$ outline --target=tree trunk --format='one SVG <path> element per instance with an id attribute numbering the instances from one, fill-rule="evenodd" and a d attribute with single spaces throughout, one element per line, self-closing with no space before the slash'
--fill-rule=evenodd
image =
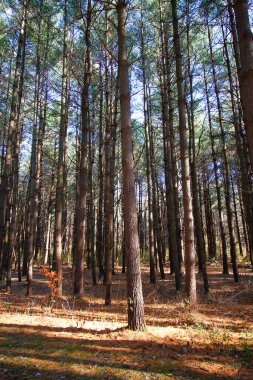
<path id="1" fill-rule="evenodd" d="M 88 225 L 90 244 L 90 259 L 92 275 L 92 282 L 94 286 L 97 284 L 96 273 L 95 250 L 94 243 L 94 233 L 95 235 L 94 226 L 95 228 L 94 219 L 94 195 L 93 176 L 94 154 L 94 127 L 90 121 L 89 126 L 89 160 L 88 179 L 89 187 L 88 210 L 88 221 L 89 221 Z M 92 119 L 94 120 L 95 116 L 94 113 Z"/>
<path id="2" fill-rule="evenodd" d="M 230 247 L 230 251 L 232 263 L 234 278 L 235 282 L 239 282 L 239 276 L 237 264 L 237 259 L 235 242 L 234 235 L 234 226 L 233 215 L 231 205 L 231 186 L 230 181 L 229 166 L 227 157 L 227 153 L 225 136 L 223 123 L 221 102 L 220 101 L 219 91 L 216 73 L 214 61 L 210 29 L 209 24 L 207 19 L 208 36 L 210 55 L 214 88 L 215 93 L 218 112 L 218 120 L 221 134 L 222 152 L 224 164 L 224 180 L 225 200 L 227 219 L 229 233 Z"/>
<path id="3" fill-rule="evenodd" d="M 74 297 L 82 297 L 84 293 L 83 285 L 84 287 L 84 256 L 85 240 L 86 218 L 87 191 L 88 181 L 88 171 L 87 160 L 88 150 L 89 108 L 89 93 L 91 78 L 92 67 L 91 60 L 91 54 L 90 31 L 92 11 L 91 4 L 91 0 L 88 0 L 87 6 L 85 39 L 86 45 L 85 67 L 84 82 L 82 90 L 81 109 L 82 128 L 81 133 L 81 146 L 79 170 L 78 197 L 77 201 L 78 205 L 76 212 L 75 243 L 74 275 Z"/>
<path id="4" fill-rule="evenodd" d="M 189 29 L 190 25 L 189 14 L 189 1 L 187 1 L 187 54 L 189 82 L 190 100 L 190 109 L 188 121 L 189 125 L 190 133 L 190 144 L 191 150 L 190 163 L 192 186 L 192 190 L 193 212 L 195 228 L 196 245 L 196 249 L 198 258 L 199 271 L 202 272 L 205 291 L 207 293 L 209 290 L 208 278 L 206 266 L 206 255 L 204 237 L 203 238 L 200 210 L 199 196 L 198 189 L 197 177 L 196 160 L 195 137 L 195 127 L 194 108 L 193 85 L 193 68 L 191 67 L 190 46 L 190 42 Z"/>
<path id="5" fill-rule="evenodd" d="M 234 0 L 234 8 L 236 24 L 240 54 L 240 69 L 238 73 L 239 78 L 240 92 L 243 114 L 243 118 L 248 139 L 249 149 L 251 161 L 251 170 L 253 173 L 253 113 L 252 100 L 253 78 L 253 36 L 250 23 L 248 9 L 248 0 Z"/>
<path id="6" fill-rule="evenodd" d="M 105 43 L 106 45 L 105 50 L 105 125 L 105 170 L 104 207 L 104 235 L 105 253 L 106 275 L 106 284 L 105 305 L 111 305 L 112 268 L 113 250 L 114 245 L 113 228 L 114 206 L 114 174 L 111 170 L 113 163 L 112 151 L 113 143 L 112 137 L 114 125 L 113 120 L 112 97 L 112 87 L 110 77 L 110 71 L 109 73 L 110 66 L 108 50 L 108 11 L 106 6 L 106 22 Z"/>
<path id="7" fill-rule="evenodd" d="M 22 48 L 24 51 L 25 37 L 25 31 L 27 12 L 27 5 L 24 5 L 22 12 L 22 19 L 21 23 L 16 60 L 16 64 L 13 83 L 11 106 L 6 149 L 5 158 L 2 176 L 1 180 L 0 193 L 0 272 L 2 272 L 3 262 L 3 248 L 5 232 L 7 233 L 6 229 L 5 220 L 5 216 L 7 205 L 8 198 L 10 194 L 10 189 L 9 185 L 12 177 L 14 144 L 15 144 L 18 125 L 17 122 L 17 116 L 19 96 L 19 84 L 21 75 L 22 55 Z"/>
<path id="8" fill-rule="evenodd" d="M 181 161 L 182 175 L 183 200 L 184 218 L 184 238 L 185 260 L 185 271 L 186 291 L 191 303 L 195 303 L 197 299 L 196 288 L 195 261 L 194 229 L 192 205 L 191 184 L 190 173 L 189 154 L 187 133 L 185 99 L 183 79 L 182 57 L 181 54 L 180 40 L 178 28 L 177 4 L 176 0 L 171 0 L 173 21 L 174 51 L 175 49 L 176 69 L 177 86 L 178 96 L 179 122 L 180 146 Z"/>
<path id="9" fill-rule="evenodd" d="M 64 188 L 64 153 L 66 141 L 66 127 L 68 114 L 67 105 L 68 90 L 67 67 L 67 59 L 68 49 L 67 44 L 68 22 L 68 0 L 65 0 L 64 7 L 64 19 L 63 64 L 62 78 L 61 101 L 61 107 L 60 126 L 58 158 L 57 177 L 56 192 L 55 215 L 54 245 L 54 264 L 53 266 L 55 269 L 57 277 L 57 291 L 59 296 L 63 295 L 62 294 L 62 250 L 63 228 L 63 216 L 65 199 Z"/>
<path id="10" fill-rule="evenodd" d="M 103 263 L 103 194 L 104 190 L 103 185 L 104 176 L 103 169 L 103 150 L 102 152 L 103 146 L 103 98 L 104 100 L 103 91 L 103 86 L 102 67 L 102 63 L 100 63 L 100 89 L 99 122 L 99 137 L 98 160 L 98 171 L 99 173 L 98 178 L 99 186 L 98 193 L 99 191 L 98 200 L 97 220 L 96 235 L 96 254 L 98 267 L 100 276 L 104 274 Z"/>
<path id="11" fill-rule="evenodd" d="M 124 237 L 125 243 L 125 250 L 127 266 L 127 291 L 128 313 L 128 327 L 133 330 L 143 330 L 145 327 L 144 312 L 144 304 L 143 300 L 141 276 L 140 259 L 137 218 L 134 180 L 134 167 L 132 147 L 131 108 L 130 110 L 130 88 L 128 68 L 128 58 L 126 40 L 126 23 L 127 19 L 126 14 L 127 3 L 126 0 L 118 0 L 117 4 L 118 24 L 118 46 L 119 84 L 120 104 L 121 118 L 121 135 L 122 157 L 122 176 L 123 198 Z"/>
<path id="12" fill-rule="evenodd" d="M 238 156 L 240 165 L 240 173 L 242 192 L 242 196 L 244 207 L 246 220 L 249 232 L 249 240 L 250 250 L 253 250 L 253 205 L 252 186 L 252 182 L 250 176 L 248 172 L 247 163 L 245 159 L 245 153 L 243 147 L 243 142 L 241 138 L 242 133 L 241 132 L 239 116 L 236 110 L 236 102 L 233 89 L 233 77 L 232 75 L 228 49 L 227 45 L 227 41 L 225 37 L 225 33 L 223 23 L 222 28 L 224 43 L 224 50 L 229 82 L 230 93 L 233 118 L 237 151 Z M 239 60 L 238 53 L 234 55 L 237 57 L 236 62 Z M 234 48 L 236 53 L 237 44 Z M 235 37 L 233 33 L 233 38 L 235 41 Z M 238 62 L 237 66 L 240 64 Z M 236 44 L 236 41 L 233 43 Z"/>
<path id="13" fill-rule="evenodd" d="M 209 260 L 215 260 L 217 255 L 216 250 L 215 230 L 213 220 L 212 206 L 211 203 L 210 195 L 209 180 L 204 168 L 203 179 L 203 184 L 204 202 L 205 212 L 206 230 L 208 249 L 208 254 Z"/>
<path id="14" fill-rule="evenodd" d="M 207 107 L 209 128 L 211 144 L 211 148 L 213 164 L 215 179 L 215 183 L 217 199 L 218 206 L 219 222 L 220 232 L 222 247 L 222 254 L 223 270 L 223 274 L 225 275 L 229 274 L 228 266 L 227 251 L 227 247 L 226 238 L 223 219 L 223 211 L 221 195 L 221 191 L 218 170 L 217 159 L 214 144 L 214 142 L 212 130 L 212 123 L 210 103 L 206 77 L 205 70 L 204 73 L 204 77 L 206 96 Z"/>
<path id="15" fill-rule="evenodd" d="M 42 153 L 41 150 L 41 145 L 43 142 L 41 136 L 43 125 L 40 124 L 38 129 L 39 109 L 39 98 L 41 82 L 41 57 L 40 53 L 41 45 L 41 28 L 42 18 L 41 13 L 43 2 L 41 2 L 40 13 L 38 21 L 38 34 L 36 58 L 36 74 L 35 81 L 34 104 L 33 126 L 32 139 L 32 147 L 30 165 L 30 182 L 29 205 L 29 218 L 27 234 L 27 295 L 32 296 L 33 270 L 34 252 L 36 237 L 36 229 L 38 218 L 38 197 L 41 165 L 40 167 L 41 160 L 40 159 Z"/>
<path id="16" fill-rule="evenodd" d="M 143 90 L 144 112 L 144 126 L 145 140 L 146 162 L 147 185 L 148 207 L 148 220 L 149 228 L 148 232 L 149 242 L 149 257 L 150 283 L 156 283 L 155 261 L 154 256 L 154 245 L 153 210 L 152 205 L 151 182 L 150 154 L 150 135 L 149 131 L 150 127 L 149 123 L 148 104 L 147 84 L 146 75 L 146 66 L 144 36 L 144 29 L 143 14 L 142 12 L 141 27 L 141 52 L 142 62 Z"/>

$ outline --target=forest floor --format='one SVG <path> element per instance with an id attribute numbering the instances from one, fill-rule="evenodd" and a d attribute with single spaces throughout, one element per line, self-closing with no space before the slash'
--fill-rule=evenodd
<path id="1" fill-rule="evenodd" d="M 166 274 L 166 280 L 158 280 L 156 285 L 149 284 L 148 270 L 144 267 L 143 280 L 147 329 L 143 332 L 133 332 L 126 329 L 127 315 L 125 276 L 118 271 L 113 277 L 113 301 L 111 306 L 103 306 L 104 288 L 101 280 L 95 288 L 91 284 L 90 274 L 86 269 L 85 276 L 86 282 L 84 299 L 73 301 L 71 286 L 71 268 L 64 267 L 64 298 L 55 302 L 49 302 L 47 297 L 50 293 L 47 280 L 38 267 L 35 271 L 34 296 L 27 298 L 25 283 L 19 283 L 14 275 L 11 296 L 5 293 L 3 287 L 0 291 L 0 379 L 51 379 L 109 379 L 118 380 L 161 379 L 253 379 L 253 273 L 248 265 L 240 266 L 241 280 L 239 284 L 235 284 L 231 275 L 223 277 L 219 266 L 209 266 L 210 294 L 206 296 L 203 291 L 201 275 L 198 273 L 198 304 L 193 310 L 185 302 L 183 293 L 175 294 L 173 277 Z"/>

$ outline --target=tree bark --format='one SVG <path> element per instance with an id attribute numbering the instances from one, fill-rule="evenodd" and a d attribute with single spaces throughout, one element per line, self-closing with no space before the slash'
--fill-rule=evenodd
<path id="1" fill-rule="evenodd" d="M 136 206 L 134 179 L 134 167 L 132 147 L 131 108 L 130 110 L 130 88 L 128 68 L 128 60 L 126 40 L 127 3 L 126 0 L 118 0 L 117 4 L 118 24 L 118 46 L 119 84 L 120 104 L 121 118 L 121 136 L 122 158 L 122 176 L 123 198 L 124 237 L 125 241 L 125 250 L 127 266 L 127 292 L 128 314 L 128 327 L 133 330 L 143 330 L 145 327 L 144 310 L 144 306 L 142 290 L 138 229 Z"/>
<path id="2" fill-rule="evenodd" d="M 86 45 L 85 67 L 84 80 L 81 97 L 81 117 L 82 121 L 80 162 L 79 167 L 78 200 L 77 198 L 78 206 L 76 212 L 75 243 L 74 275 L 74 297 L 82 297 L 84 293 L 83 285 L 84 287 L 84 256 L 85 240 L 86 218 L 87 189 L 88 185 L 88 168 L 87 164 L 88 148 L 88 132 L 89 124 L 88 126 L 89 112 L 89 94 L 91 79 L 92 68 L 91 59 L 91 50 L 90 31 L 92 11 L 91 6 L 91 0 L 88 0 L 87 6 L 85 39 Z"/>
<path id="3" fill-rule="evenodd" d="M 153 210 L 152 205 L 151 182 L 150 154 L 150 135 L 149 131 L 150 127 L 149 123 L 148 102 L 147 86 L 146 73 L 146 63 L 144 37 L 144 31 L 143 12 L 141 15 L 141 47 L 142 69 L 143 88 L 144 124 L 145 145 L 146 161 L 147 189 L 148 203 L 148 220 L 149 228 L 148 232 L 149 242 L 149 263 L 150 279 L 150 283 L 156 283 L 155 261 L 154 256 L 154 245 Z"/>
<path id="4" fill-rule="evenodd" d="M 63 216 L 65 199 L 64 188 L 64 152 L 66 141 L 66 136 L 67 110 L 67 99 L 68 95 L 67 92 L 68 88 L 67 71 L 67 51 L 68 15 L 68 0 L 65 0 L 64 7 L 64 19 L 63 64 L 62 78 L 61 101 L 61 109 L 60 124 L 58 156 L 57 177 L 56 192 L 55 215 L 54 245 L 54 253 L 53 266 L 55 269 L 57 277 L 57 291 L 59 296 L 63 295 L 62 294 L 62 250 L 63 228 Z"/>
<path id="5" fill-rule="evenodd" d="M 98 198 L 97 220 L 96 231 L 96 251 L 97 263 L 99 271 L 100 276 L 104 274 L 103 261 L 104 246 L 103 245 L 103 196 L 104 188 L 103 184 L 104 180 L 103 165 L 103 137 L 104 139 L 103 132 L 103 99 L 104 101 L 103 89 L 102 63 L 100 63 L 100 93 L 99 116 L 99 137 L 98 160 L 98 170 L 99 174 L 98 179 L 99 186 L 98 193 L 99 193 Z"/>
<path id="6" fill-rule="evenodd" d="M 249 17 L 248 6 L 248 0 L 234 0 L 234 8 L 236 24 L 240 54 L 240 69 L 238 73 L 239 78 L 240 92 L 243 114 L 243 118 L 248 139 L 250 157 L 251 159 L 251 170 L 253 173 L 253 113 L 252 100 L 253 78 L 253 35 L 251 28 Z"/>
<path id="7" fill-rule="evenodd" d="M 7 223 L 5 226 L 5 217 L 7 205 L 8 198 L 10 194 L 10 189 L 9 185 L 13 174 L 12 172 L 13 166 L 13 158 L 14 146 L 16 139 L 16 135 L 18 126 L 17 121 L 17 116 L 19 96 L 19 84 L 21 75 L 22 55 L 22 49 L 24 49 L 25 38 L 25 29 L 27 13 L 27 4 L 24 4 L 22 11 L 22 17 L 19 36 L 15 70 L 13 83 L 12 94 L 11 106 L 7 140 L 4 165 L 1 179 L 0 194 L 0 272 L 2 272 L 3 266 L 3 256 L 4 238 L 6 231 Z"/>
<path id="8" fill-rule="evenodd" d="M 182 59 L 178 26 L 177 4 L 177 0 L 171 0 L 173 21 L 173 29 L 174 45 L 176 64 L 176 73 L 178 97 L 179 121 L 180 147 L 182 175 L 183 200 L 184 218 L 184 238 L 185 260 L 185 271 L 186 291 L 191 303 L 195 303 L 197 299 L 196 286 L 195 263 L 194 225 L 192 204 L 191 185 L 189 155 L 187 132 L 186 119 L 185 96 L 184 91 L 183 76 Z"/>

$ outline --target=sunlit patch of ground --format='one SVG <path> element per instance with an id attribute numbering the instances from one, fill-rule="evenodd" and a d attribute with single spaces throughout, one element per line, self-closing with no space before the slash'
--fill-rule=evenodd
<path id="1" fill-rule="evenodd" d="M 35 275 L 34 296 L 29 298 L 25 295 L 26 287 L 16 281 L 13 284 L 13 293 L 7 296 L 2 289 L 0 296 L 0 379 L 107 379 L 159 379 L 253 379 L 253 289 L 252 272 L 244 267 L 240 284 L 234 284 L 232 276 L 224 278 L 219 267 L 209 267 L 211 290 L 210 295 L 205 296 L 202 287 L 201 275 L 198 274 L 199 304 L 192 310 L 184 300 L 184 293 L 175 294 L 173 277 L 167 274 L 165 282 L 160 280 L 155 286 L 148 283 L 148 271 L 144 270 L 143 276 L 147 330 L 140 333 L 126 330 L 126 308 L 125 275 L 119 273 L 114 276 L 112 307 L 103 306 L 104 287 L 100 282 L 96 287 L 91 286 L 90 274 L 86 271 L 85 297 L 81 300 L 73 300 L 71 285 L 71 270 L 65 267 L 65 297 L 57 302 L 48 302 L 49 290 L 46 278 L 37 270 Z"/>

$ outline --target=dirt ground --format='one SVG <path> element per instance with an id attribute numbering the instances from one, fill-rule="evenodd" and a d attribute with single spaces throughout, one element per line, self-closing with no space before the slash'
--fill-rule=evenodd
<path id="1" fill-rule="evenodd" d="M 96 287 L 91 285 L 90 271 L 85 270 L 85 297 L 81 300 L 72 300 L 71 268 L 64 267 L 64 298 L 55 302 L 49 301 L 50 288 L 48 280 L 38 267 L 35 271 L 34 296 L 27 298 L 25 282 L 19 283 L 14 275 L 11 295 L 6 294 L 2 285 L 0 292 L 0 379 L 108 379 L 123 380 L 154 379 L 253 379 L 253 273 L 248 265 L 240 266 L 241 279 L 239 284 L 234 284 L 232 276 L 223 277 L 219 266 L 209 266 L 210 295 L 204 295 L 201 275 L 198 273 L 198 305 L 191 309 L 185 301 L 184 293 L 176 294 L 173 277 L 166 273 L 166 280 L 158 280 L 156 285 L 149 284 L 147 267 L 143 269 L 143 286 L 147 329 L 143 332 L 133 332 L 126 329 L 126 284 L 125 275 L 120 273 L 120 268 L 113 277 L 113 304 L 105 307 L 103 299 L 105 290 L 101 279 Z"/>

